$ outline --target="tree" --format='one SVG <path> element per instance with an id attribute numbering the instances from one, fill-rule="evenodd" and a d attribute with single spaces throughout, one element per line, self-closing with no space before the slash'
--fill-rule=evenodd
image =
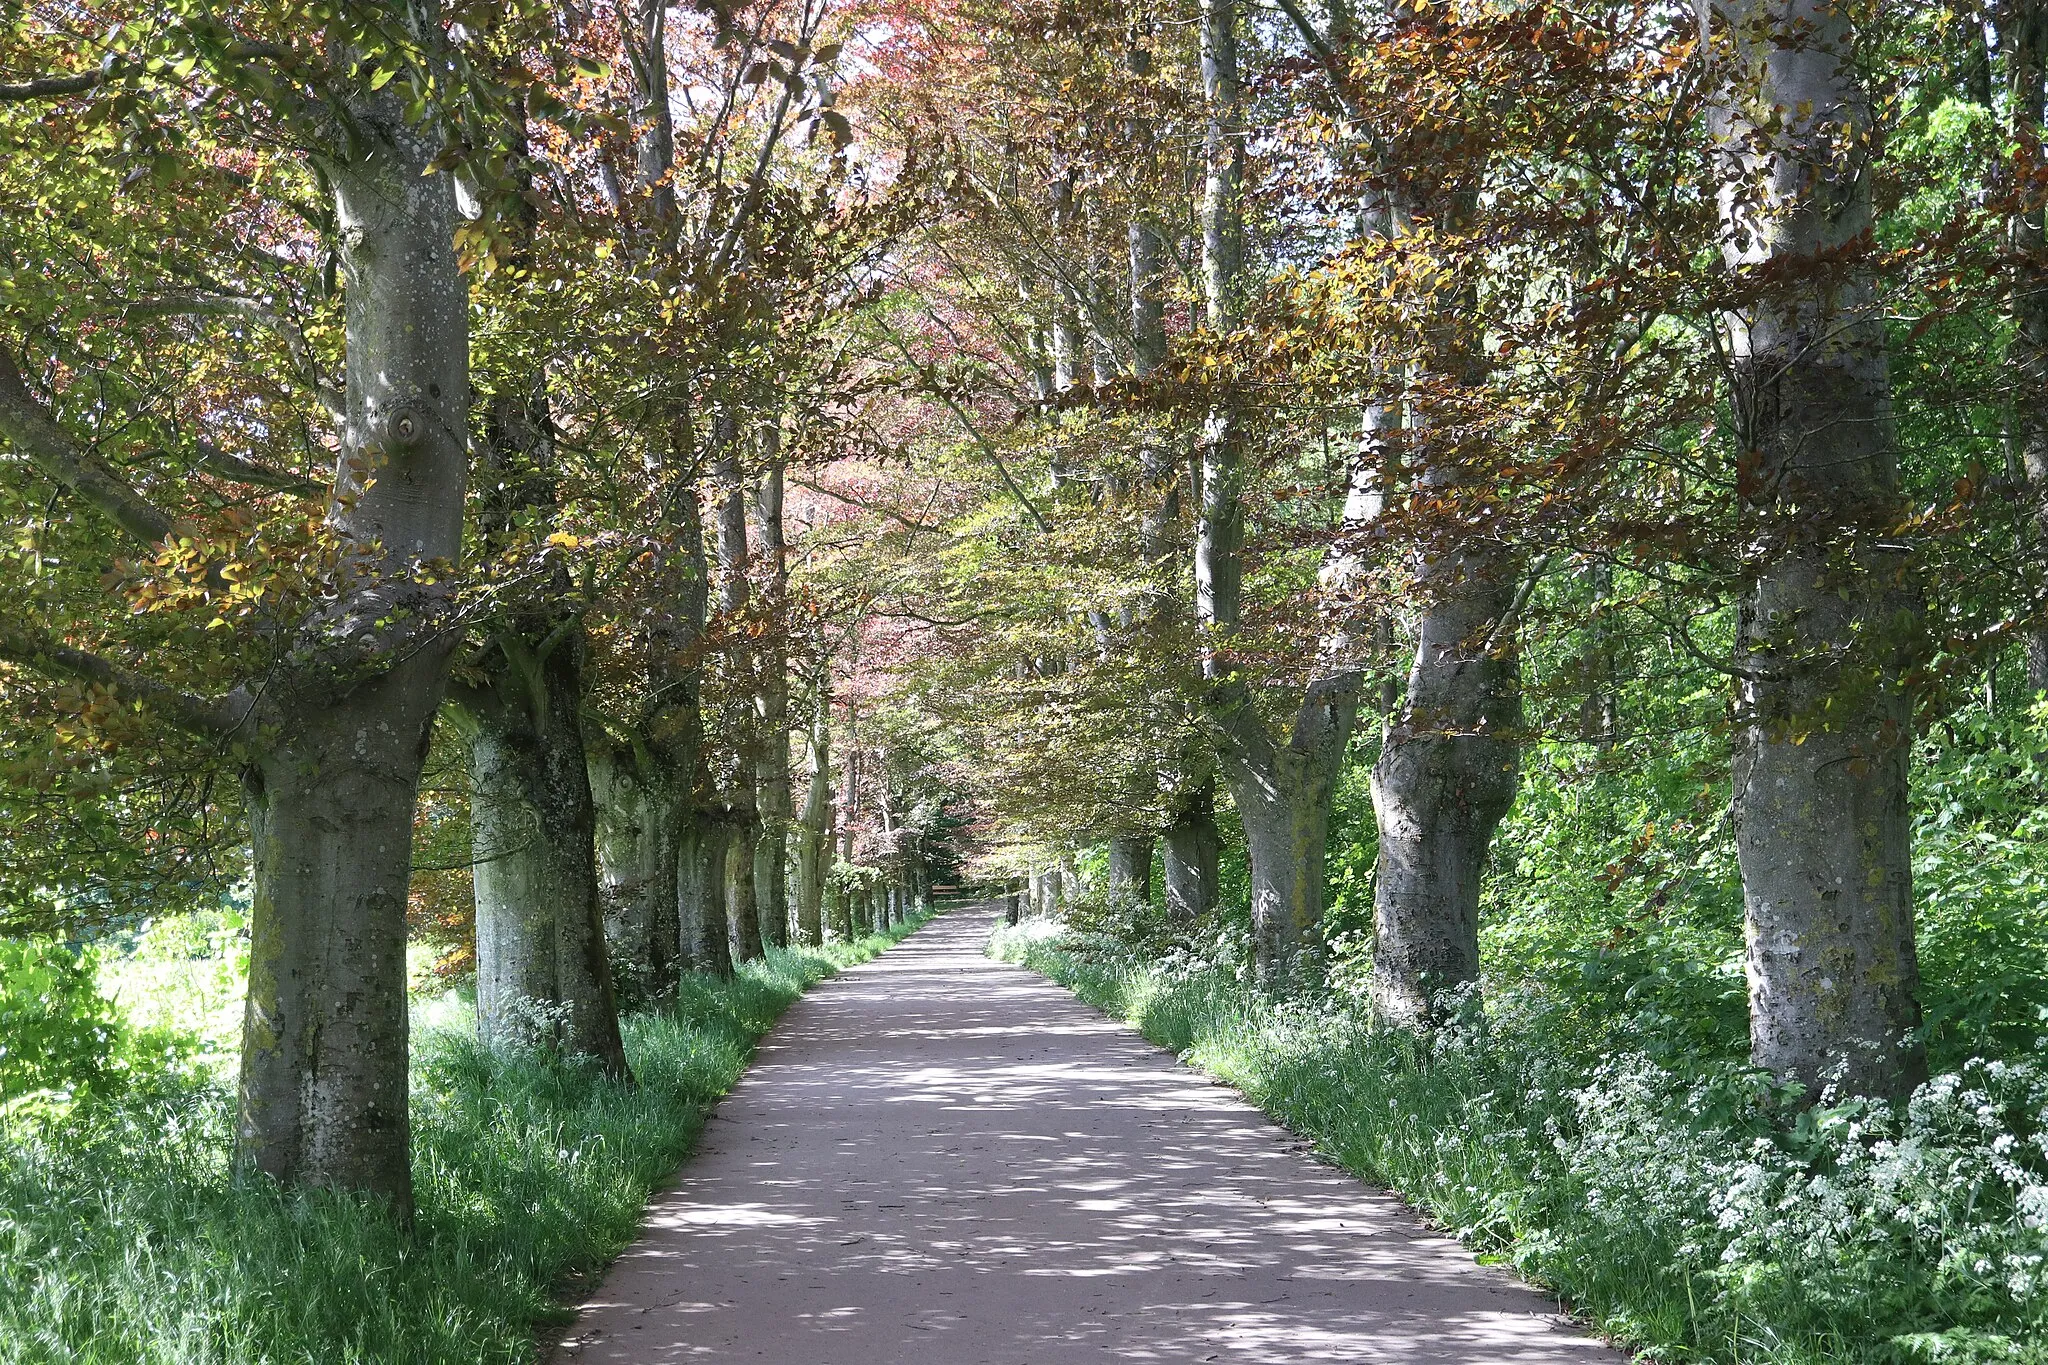
<path id="1" fill-rule="evenodd" d="M 497 570 L 513 569 L 497 587 L 489 621 L 449 685 L 449 701 L 470 751 L 478 1027 L 483 1037 L 497 1041 L 548 1044 L 594 1060 L 609 1076 L 629 1077 L 607 952 L 596 843 L 596 815 L 583 727 L 585 655 L 584 608 L 558 551 L 562 470 L 544 357 L 513 343 L 487 403 L 480 475 L 479 558 Z M 507 263 L 497 276 L 511 283 L 511 312 L 534 280 L 535 196 L 522 103 L 511 139 L 518 192 Z"/>
<path id="2" fill-rule="evenodd" d="M 345 349 L 326 530 L 335 548 L 317 598 L 293 620 L 275 621 L 265 668 L 219 696 L 195 695 L 25 625 L 5 629 L 0 654 L 25 668 L 93 683 L 231 751 L 242 777 L 252 850 L 253 938 L 237 1129 L 241 1161 L 287 1183 L 368 1191 L 409 1209 L 404 923 L 415 790 L 455 637 L 449 571 L 459 552 L 467 469 L 468 295 L 456 258 L 454 178 L 440 161 L 448 95 L 428 72 L 466 72 L 431 13 L 361 4 L 325 19 L 287 12 L 274 29 L 249 38 L 208 17 L 181 15 L 133 52 L 116 51 L 96 79 L 71 81 L 62 96 L 80 95 L 80 122 L 124 108 L 146 128 L 161 128 L 147 99 L 193 73 L 205 98 L 257 144 L 281 136 L 298 144 L 331 198 L 334 261 L 345 300 Z M 198 550 L 190 574 L 215 599 L 228 592 L 235 566 L 210 561 L 190 523 L 159 506 L 69 427 L 16 367 L 11 340 L 0 370 L 0 434 L 63 494 L 108 520 L 140 551 Z"/>
<path id="3" fill-rule="evenodd" d="M 1905 1093 L 1922 1075 L 1907 796 L 1912 711 L 1902 680 L 1916 628 L 1906 548 L 1896 536 L 1900 513 L 1883 318 L 1870 274 L 1870 109 L 1857 71 L 1859 20 L 1847 0 L 1757 0 L 1716 6 L 1728 89 L 1717 118 L 1723 251 L 1738 293 L 1726 320 L 1731 390 L 1741 457 L 1739 494 L 1757 555 L 1738 637 L 1737 834 L 1747 912 L 1752 1048 L 1756 1063 L 1812 1086 L 1837 1083 L 1853 1094 Z"/>

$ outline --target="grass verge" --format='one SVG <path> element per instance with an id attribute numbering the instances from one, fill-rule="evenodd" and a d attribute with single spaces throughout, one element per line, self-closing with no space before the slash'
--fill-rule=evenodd
<path id="1" fill-rule="evenodd" d="M 631 1242 L 648 1195 L 693 1148 L 706 1110 L 743 1072 L 758 1037 L 812 984 L 886 949 L 923 920 L 851 943 L 773 952 L 725 981 L 693 977 L 670 1008 L 625 1020 L 626 1046 L 639 1083 L 629 1088 L 545 1056 L 488 1049 L 458 1029 L 429 1029 L 416 1038 L 413 1084 L 416 1227 L 408 1233 L 375 1206 L 344 1196 L 290 1193 L 231 1175 L 232 1093 L 203 1075 L 135 1088 L 119 1099 L 42 1116 L 18 1113 L 0 1134 L 0 1362 L 75 1362 L 79 1365 L 271 1365 L 274 1361 L 374 1365 L 532 1361 L 536 1332 L 567 1320 L 559 1295 Z"/>
<path id="2" fill-rule="evenodd" d="M 1429 1041 L 1375 1027 L 1343 1001 L 1273 1003 L 1210 967 L 1168 966 L 1103 936 L 1065 933 L 1042 923 L 997 932 L 990 954 L 1031 967 L 1220 1079 L 1354 1173 L 1399 1192 L 1480 1253 L 1561 1294 L 1612 1338 L 1650 1359 L 1809 1365 L 1825 1362 L 2048 1362 L 2048 1068 L 2029 1062 L 1973 1062 L 1927 1083 L 1905 1107 L 1852 1102 L 1789 1114 L 1765 1080 L 1744 1069 L 1682 1071 L 1618 1050 L 1589 1056 L 1567 1045 L 1572 1022 L 1538 999 L 1497 998 L 1486 1014 Z"/>

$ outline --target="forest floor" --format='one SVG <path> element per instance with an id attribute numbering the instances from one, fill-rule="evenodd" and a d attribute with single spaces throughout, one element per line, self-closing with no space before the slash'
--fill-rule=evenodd
<path id="1" fill-rule="evenodd" d="M 1242 1100 L 1033 972 L 984 956 L 996 911 L 986 905 L 943 915 L 886 956 L 844 973 L 795 1004 L 763 1042 L 750 1069 L 713 1115 L 677 1184 L 649 1204 L 644 1235 L 614 1265 L 567 1332 L 558 1362 L 759 1360 L 792 1365 L 918 1362 L 1041 1365 L 1100 1360 L 1601 1363 L 1622 1359 L 1558 1316 L 1552 1302 L 1425 1227 L 1404 1204 L 1311 1157 L 1298 1140 Z"/>

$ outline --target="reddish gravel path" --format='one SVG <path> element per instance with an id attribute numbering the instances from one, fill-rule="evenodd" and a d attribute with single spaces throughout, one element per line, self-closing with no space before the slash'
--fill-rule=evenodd
<path id="1" fill-rule="evenodd" d="M 994 912 L 979 907 L 942 917 L 884 956 L 814 990 L 787 1013 L 715 1116 L 676 1186 L 650 1206 L 646 1230 L 583 1309 L 557 1360 L 583 1362 L 767 1361 L 782 1365 L 1046 1365 L 1085 1361 L 1607 1363 L 1623 1359 L 1557 1319 L 1544 1297 L 1473 1261 L 1454 1241 L 1425 1231 L 1400 1203 L 1303 1154 L 1301 1143 L 1237 1098 L 1035 974 L 982 957 Z"/>

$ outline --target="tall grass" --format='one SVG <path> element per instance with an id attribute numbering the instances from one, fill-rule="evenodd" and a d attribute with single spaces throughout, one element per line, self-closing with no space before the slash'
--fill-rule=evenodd
<path id="1" fill-rule="evenodd" d="M 203 1072 L 134 1087 L 118 1100 L 14 1117 L 0 1144 L 0 1362 L 214 1365 L 326 1362 L 371 1365 L 532 1361 L 537 1331 L 567 1319 L 560 1301 L 631 1241 L 647 1197 L 693 1147 L 706 1109 L 743 1071 L 756 1040 L 809 985 L 887 948 L 916 924 L 820 950 L 776 950 L 724 981 L 694 976 L 669 1008 L 625 1020 L 626 1044 L 638 1083 L 630 1088 L 549 1056 L 483 1048 L 465 1030 L 429 1029 L 417 1038 L 413 1082 L 416 1226 L 407 1231 L 376 1206 L 345 1196 L 289 1193 L 230 1173 L 232 1095 Z"/>
<path id="2" fill-rule="evenodd" d="M 1675 1070 L 1640 1052 L 1571 1048 L 1562 1037 L 1581 1026 L 1539 997 L 1508 995 L 1432 1040 L 1375 1028 L 1343 997 L 1274 1004 L 1213 967 L 1167 964 L 1106 937 L 1032 926 L 999 934 L 990 951 L 1038 970 L 1224 1081 L 1350 1170 L 1400 1192 L 1480 1252 L 1555 1290 L 1610 1334 L 1654 1359 L 1816 1365 L 1820 1362 L 2048 1361 L 2048 1069 L 2031 1062 L 1972 1062 L 1927 1084 L 1903 1110 L 1856 1102 L 1793 1114 L 1768 1082 L 1741 1065 Z"/>

